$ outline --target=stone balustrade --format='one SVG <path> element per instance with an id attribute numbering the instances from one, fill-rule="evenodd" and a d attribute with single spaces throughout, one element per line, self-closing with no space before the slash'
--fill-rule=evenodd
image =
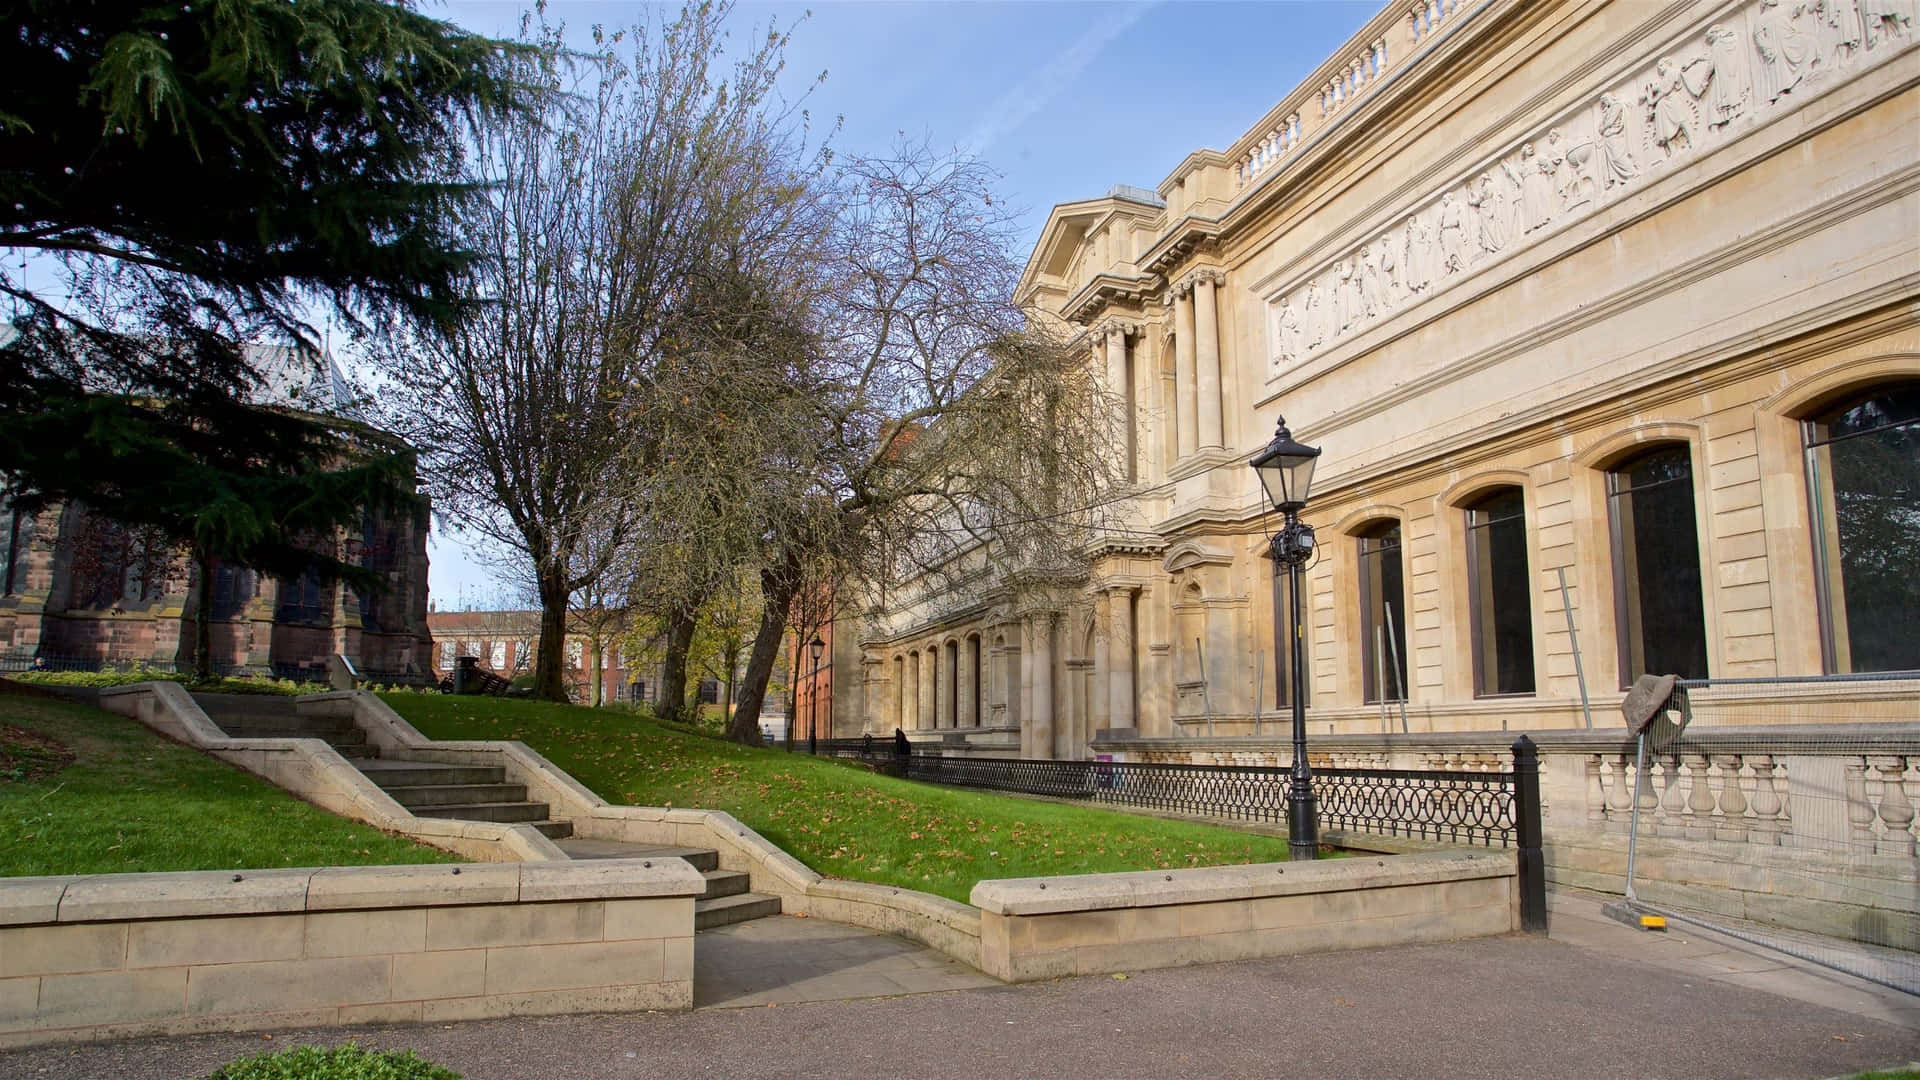
<path id="1" fill-rule="evenodd" d="M 1416 44 L 1422 42 L 1456 12 L 1460 0 L 1426 0 L 1422 3 L 1416 3 L 1409 9 L 1408 18 L 1410 37 Z"/>

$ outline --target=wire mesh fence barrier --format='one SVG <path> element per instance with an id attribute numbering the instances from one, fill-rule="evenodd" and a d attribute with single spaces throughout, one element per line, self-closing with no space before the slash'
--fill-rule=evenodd
<path id="1" fill-rule="evenodd" d="M 1915 833 L 1915 796 L 1920 793 L 1920 671 L 1796 678 L 1681 680 L 1670 703 L 1679 722 L 1655 724 L 1642 747 L 1594 756 L 1587 763 L 1590 806 L 1599 806 L 1596 822 L 1629 838 L 1628 895 L 1640 907 L 1911 993 L 1920 993 L 1920 840 Z"/>
<path id="2" fill-rule="evenodd" d="M 907 777 L 950 786 L 979 788 L 1240 821 L 1285 824 L 1289 771 L 1283 767 L 1200 765 L 950 757 L 916 751 Z M 1491 846 L 1513 846 L 1518 840 L 1518 811 L 1513 773 L 1368 769 L 1320 769 L 1313 772 L 1312 783 L 1323 828 Z"/>

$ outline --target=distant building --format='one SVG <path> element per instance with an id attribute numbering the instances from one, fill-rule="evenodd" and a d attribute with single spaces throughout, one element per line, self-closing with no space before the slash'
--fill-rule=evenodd
<path id="1" fill-rule="evenodd" d="M 430 612 L 426 619 L 432 643 L 430 663 L 437 679 L 451 674 L 458 656 L 476 656 L 480 667 L 508 679 L 532 673 L 538 646 L 540 611 L 521 609 L 488 611 Z M 624 648 L 611 642 L 603 645 L 598 668 L 602 703 L 622 702 L 633 704 L 658 701 L 661 664 L 656 650 L 648 649 L 644 655 L 629 656 Z M 594 660 L 590 638 L 582 634 L 567 635 L 562 671 L 573 702 L 588 705 L 593 702 Z M 699 686 L 702 703 L 717 703 L 720 691 L 718 681 L 707 678 Z"/>
<path id="2" fill-rule="evenodd" d="M 56 505 L 35 514 L 15 513 L 0 489 L 0 668 L 18 669 L 34 665 L 85 669 L 141 662 L 164 668 L 191 665 L 197 571 L 183 553 L 75 503 Z M 369 676 L 399 680 L 423 677 L 428 669 L 426 515 L 393 519 L 369 512 L 357 528 L 339 530 L 333 542 L 389 583 L 384 593 L 362 596 L 342 584 L 324 584 L 312 575 L 284 581 L 239 568 L 219 567 L 214 585 L 212 638 L 215 670 L 324 679 L 329 655 L 344 654 Z M 260 403 L 360 420 L 350 388 L 330 357 L 274 347 L 253 352 L 255 363 L 266 377 Z"/>

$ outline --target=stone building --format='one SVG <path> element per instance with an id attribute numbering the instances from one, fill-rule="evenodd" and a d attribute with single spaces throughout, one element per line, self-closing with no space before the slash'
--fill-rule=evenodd
<path id="1" fill-rule="evenodd" d="M 17 670 L 34 665 L 85 669 L 142 662 L 165 669 L 192 665 L 196 569 L 181 551 L 75 504 L 56 505 L 33 515 L 12 512 L 0 490 L 0 667 Z M 422 679 L 427 671 L 427 516 L 390 518 L 369 512 L 360 525 L 331 538 L 340 550 L 386 577 L 386 591 L 361 597 L 344 584 L 325 584 L 313 575 L 286 581 L 238 568 L 218 567 L 214 590 L 212 637 L 215 670 L 326 680 L 328 656 L 343 654 L 369 675 L 396 680 Z M 264 376 L 262 403 L 358 420 L 351 389 L 330 359 L 281 349 L 261 349 L 253 357 Z"/>
<path id="2" fill-rule="evenodd" d="M 839 636 L 838 715 L 975 753 L 1082 759 L 1097 751 L 1151 759 L 1215 760 L 1207 741 L 1283 735 L 1293 688 L 1274 672 L 1274 625 L 1285 610 L 1265 548 L 1276 522 L 1248 465 L 1283 415 L 1297 438 L 1324 450 L 1304 519 L 1318 530 L 1319 555 L 1303 578 L 1308 714 L 1314 735 L 1583 727 L 1582 678 L 1601 725 L 1615 726 L 1620 689 L 1645 670 L 1721 679 L 1920 669 L 1920 30 L 1908 1 L 1427 0 L 1389 5 L 1224 150 L 1195 149 L 1151 191 L 1130 187 L 1055 207 L 1027 264 L 1018 298 L 1034 317 L 1064 325 L 1128 409 L 1126 458 L 1135 486 L 1120 528 L 1090 549 L 1084 579 L 1016 590 L 994 582 L 969 595 L 912 594 Z M 1849 689 L 1849 718 L 1916 719 L 1914 681 Z"/>

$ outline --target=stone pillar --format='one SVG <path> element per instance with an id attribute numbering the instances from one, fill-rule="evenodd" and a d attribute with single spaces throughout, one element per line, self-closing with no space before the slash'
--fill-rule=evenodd
<path id="1" fill-rule="evenodd" d="M 915 650 L 906 653 L 906 677 L 903 696 L 904 713 L 901 726 L 904 731 L 918 730 L 921 723 L 921 657 L 919 651 Z"/>
<path id="2" fill-rule="evenodd" d="M 960 650 L 957 643 L 950 642 L 940 647 L 941 659 L 941 677 L 939 710 L 941 727 L 950 729 L 958 726 L 958 715 L 957 704 L 959 675 L 958 664 Z"/>
<path id="3" fill-rule="evenodd" d="M 1142 482 L 1151 483 L 1157 480 L 1163 471 L 1155 468 L 1155 459 L 1163 452 L 1160 448 L 1160 419 L 1154 398 L 1159 389 L 1158 364 L 1150 358 L 1148 344 L 1152 334 L 1144 328 L 1137 336 L 1132 355 L 1132 411 L 1134 427 L 1135 477 Z"/>
<path id="4" fill-rule="evenodd" d="M 1216 297 L 1215 293 L 1216 277 L 1211 273 L 1204 273 L 1194 279 L 1195 344 L 1197 360 L 1194 394 L 1197 405 L 1197 441 L 1200 448 L 1222 447 L 1223 443 L 1221 365 Z"/>
<path id="5" fill-rule="evenodd" d="M 963 638 L 958 650 L 959 662 L 957 674 L 958 683 L 956 727 L 970 727 L 974 725 L 979 694 L 978 675 L 980 667 L 979 660 L 979 639 L 975 637 Z"/>
<path id="6" fill-rule="evenodd" d="M 1108 386 L 1121 410 L 1121 430 L 1116 433 L 1123 441 L 1127 456 L 1127 479 L 1137 479 L 1140 475 L 1137 463 L 1137 410 L 1134 395 L 1130 389 L 1127 374 L 1127 329 L 1120 323 L 1109 323 L 1105 338 L 1105 357 Z"/>
<path id="7" fill-rule="evenodd" d="M 1031 644 L 1026 652 L 1031 681 L 1032 708 L 1030 728 L 1036 757 L 1051 758 L 1055 756 L 1053 732 L 1053 660 L 1051 630 L 1054 617 L 1052 613 L 1042 613 L 1030 617 Z"/>
<path id="8" fill-rule="evenodd" d="M 1107 682 L 1110 697 L 1106 726 L 1114 728 L 1131 728 L 1137 726 L 1135 716 L 1136 705 L 1134 672 L 1135 632 L 1132 607 L 1133 587 L 1127 586 L 1109 590 L 1111 641 L 1109 649 L 1111 672 Z"/>
<path id="9" fill-rule="evenodd" d="M 1190 284 L 1184 288 L 1176 285 L 1176 377 L 1175 384 L 1176 436 L 1179 455 L 1184 458 L 1196 449 L 1197 416 L 1195 390 L 1196 367 L 1195 332 L 1195 315 L 1191 288 Z"/>
<path id="10" fill-rule="evenodd" d="M 1087 714 L 1084 719 L 1089 729 L 1095 731 L 1108 726 L 1106 719 L 1108 702 L 1107 692 L 1103 688 L 1109 684 L 1112 677 L 1114 650 L 1110 632 L 1111 622 L 1108 607 L 1111 601 L 1111 593 L 1102 589 L 1094 595 L 1094 627 L 1092 649 L 1093 676 L 1087 703 Z"/>
<path id="11" fill-rule="evenodd" d="M 940 659 L 937 645 L 925 649 L 922 654 L 922 673 L 920 681 L 920 726 L 922 730 L 938 729 L 938 692 L 940 676 Z"/>

